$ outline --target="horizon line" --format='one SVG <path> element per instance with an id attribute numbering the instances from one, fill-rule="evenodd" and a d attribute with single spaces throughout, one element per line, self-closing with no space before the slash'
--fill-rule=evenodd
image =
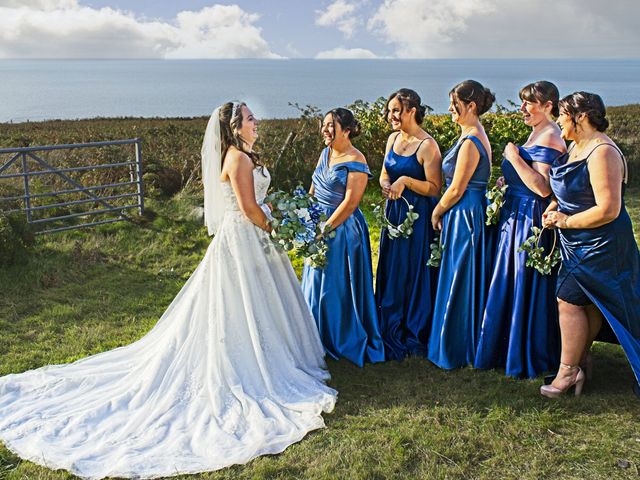
<path id="1" fill-rule="evenodd" d="M 257 57 L 219 58 L 165 58 L 143 57 L 32 57 L 0 57 L 0 61 L 123 61 L 166 61 L 170 62 L 191 61 L 244 61 L 248 60 L 255 61 L 275 62 L 305 60 L 310 60 L 322 62 L 333 61 L 363 61 L 367 62 L 374 61 L 451 61 L 455 60 L 474 61 L 484 61 L 489 60 L 496 61 L 640 61 L 640 57 L 517 57 L 445 57 L 411 58 L 389 57 L 365 58 L 330 58 L 296 57 L 269 58 Z"/>

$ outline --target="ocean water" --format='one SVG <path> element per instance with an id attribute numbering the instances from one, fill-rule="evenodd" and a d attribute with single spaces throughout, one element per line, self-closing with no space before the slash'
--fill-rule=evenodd
<path id="1" fill-rule="evenodd" d="M 414 88 L 436 112 L 445 112 L 448 106 L 448 92 L 453 85 L 467 78 L 476 79 L 496 93 L 498 104 L 507 105 L 508 100 L 517 101 L 518 88 L 532 81 L 543 79 L 555 82 L 563 95 L 580 89 L 600 94 L 608 106 L 640 102 L 640 60 L 450 60 L 0 60 L 0 122 L 15 122 L 60 119 L 133 116 L 150 117 L 185 117 L 209 115 L 216 106 L 228 100 L 245 100 L 259 118 L 282 118 L 298 116 L 298 112 L 289 102 L 316 106 L 323 110 L 346 105 L 357 99 L 372 101 L 402 87 Z"/>

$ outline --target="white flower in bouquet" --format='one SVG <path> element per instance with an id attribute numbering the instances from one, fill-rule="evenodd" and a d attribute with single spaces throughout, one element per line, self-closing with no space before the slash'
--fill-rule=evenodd
<path id="1" fill-rule="evenodd" d="M 299 186 L 291 193 L 277 191 L 270 194 L 265 200 L 275 206 L 272 213 L 273 219 L 270 223 L 273 229 L 271 236 L 273 242 L 280 248 L 287 251 L 293 251 L 296 256 L 304 258 L 308 264 L 320 268 L 326 267 L 328 247 L 326 239 L 334 236 L 336 232 L 327 232 L 325 226 L 327 218 L 315 197 L 307 193 L 305 189 Z"/>

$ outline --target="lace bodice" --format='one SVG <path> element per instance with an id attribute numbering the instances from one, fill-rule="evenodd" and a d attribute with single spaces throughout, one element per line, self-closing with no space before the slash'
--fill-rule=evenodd
<path id="1" fill-rule="evenodd" d="M 255 197 L 258 204 L 262 204 L 269 188 L 271 179 L 270 174 L 266 167 L 258 167 L 253 170 L 254 186 Z M 239 211 L 239 207 L 236 196 L 231 183 L 228 181 L 222 183 L 222 189 L 225 200 L 225 209 L 228 211 Z"/>

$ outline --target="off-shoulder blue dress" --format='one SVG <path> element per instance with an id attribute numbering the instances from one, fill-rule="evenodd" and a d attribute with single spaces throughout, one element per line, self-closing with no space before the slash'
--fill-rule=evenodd
<path id="1" fill-rule="evenodd" d="M 557 371 L 560 349 L 560 339 L 555 292 L 557 269 L 549 275 L 542 275 L 533 268 L 525 266 L 526 253 L 517 251 L 527 238 L 532 235 L 531 226 L 541 227 L 542 214 L 549 204 L 549 198 L 540 197 L 526 186 L 511 163 L 504 159 L 501 166 L 507 188 L 505 195 L 505 202 L 501 209 L 490 285 L 476 353 L 475 368 L 505 368 L 507 376 L 532 378 L 546 371 Z M 530 167 L 534 161 L 550 165 L 563 153 L 550 147 L 535 145 L 527 147 L 518 147 L 520 156 Z M 545 231 L 539 244 L 549 253 L 553 243 L 554 231 Z"/>
<path id="2" fill-rule="evenodd" d="M 623 184 L 621 208 L 618 217 L 609 223 L 595 228 L 573 229 L 559 229 L 562 261 L 558 279 L 558 290 L 570 276 L 602 313 L 623 349 L 630 363 L 637 381 L 640 382 L 640 254 L 634 235 L 631 220 L 624 204 L 624 188 Z M 589 155 L 584 159 L 567 163 L 568 155 L 564 154 L 552 167 L 550 177 L 552 189 L 558 202 L 558 211 L 571 215 L 584 211 L 596 205 L 588 168 Z"/>
<path id="3" fill-rule="evenodd" d="M 421 195 L 405 188 L 403 196 L 419 216 L 413 226 L 413 234 L 408 238 L 389 239 L 385 230 L 381 231 L 378 264 L 376 278 L 376 298 L 387 359 L 399 360 L 411 354 L 425 357 L 431 321 L 437 276 L 437 270 L 426 265 L 430 254 L 429 246 L 434 238 L 434 231 L 431 224 L 431 214 L 438 199 Z M 384 165 L 392 183 L 402 176 L 408 176 L 422 181 L 426 179 L 423 165 L 418 162 L 417 153 L 407 156 L 397 154 L 392 147 L 386 155 Z M 408 208 L 406 202 L 401 199 L 386 202 L 385 213 L 388 219 L 395 225 L 402 223 L 406 218 Z"/>
<path id="4" fill-rule="evenodd" d="M 379 326 L 374 295 L 370 244 L 368 226 L 362 213 L 358 207 L 347 220 L 335 229 L 336 236 L 328 240 L 327 266 L 322 269 L 305 265 L 302 277 L 302 287 L 305 298 L 316 321 L 322 342 L 328 355 L 335 359 L 345 358 L 360 366 L 367 362 L 384 362 L 384 347 Z M 344 199 L 349 172 L 361 172 L 371 176 L 367 165 L 359 162 L 344 162 L 329 166 L 329 147 L 322 152 L 321 160 L 312 177 L 315 195 L 327 216 L 331 215 Z"/>
<path id="5" fill-rule="evenodd" d="M 479 328 L 484 310 L 487 290 L 489 265 L 491 258 L 487 233 L 485 229 L 486 189 L 490 176 L 491 162 L 482 142 L 475 136 L 464 137 L 445 154 L 442 167 L 447 188 L 452 181 L 460 148 L 465 141 L 472 141 L 480 153 L 480 159 L 464 193 L 458 202 L 443 215 L 441 239 L 443 250 L 438 280 L 431 331 L 428 343 L 428 359 L 442 368 L 448 369 L 462 367 L 474 363 Z"/>

